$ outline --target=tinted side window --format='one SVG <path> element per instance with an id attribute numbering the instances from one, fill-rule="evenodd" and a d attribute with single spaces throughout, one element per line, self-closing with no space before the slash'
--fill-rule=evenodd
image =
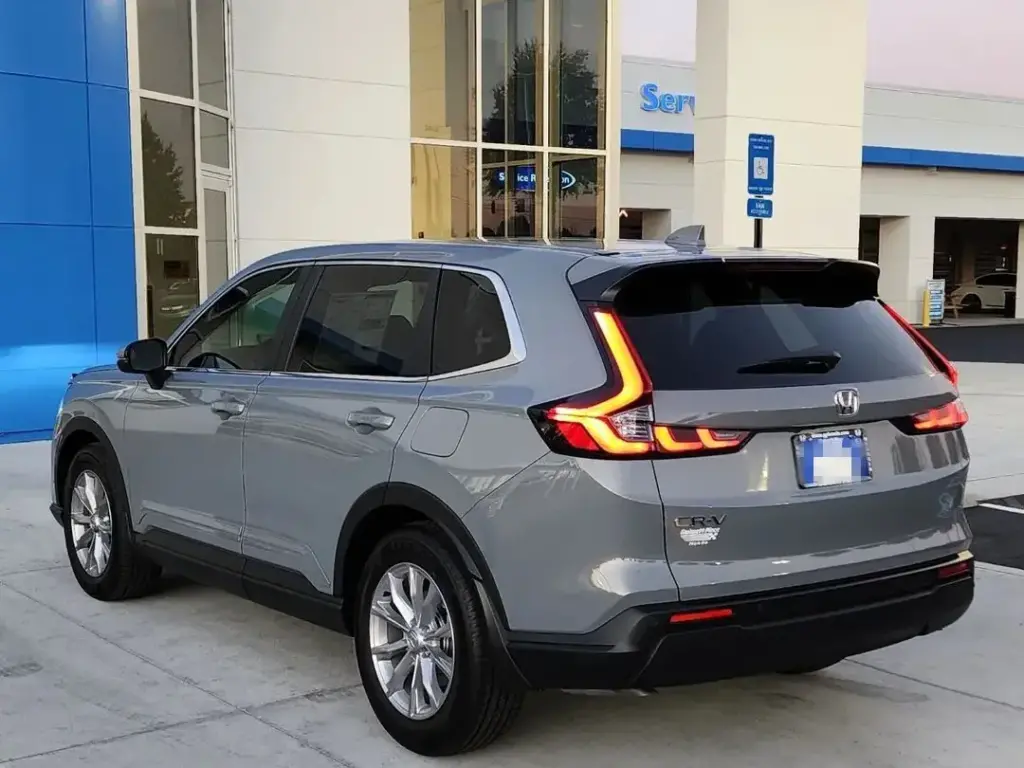
<path id="1" fill-rule="evenodd" d="M 262 272 L 247 279 L 230 289 L 201 315 L 191 327 L 177 342 L 171 352 L 171 364 L 178 367 L 239 369 L 249 371 L 270 371 L 273 365 L 286 308 L 302 272 L 301 268 L 286 267 Z"/>
<path id="2" fill-rule="evenodd" d="M 389 265 L 337 265 L 326 267 L 300 323 L 296 340 L 287 365 L 288 371 L 375 376 L 422 376 L 428 373 L 430 354 L 430 331 L 436 293 L 438 269 Z"/>
<path id="3" fill-rule="evenodd" d="M 998 273 L 990 276 L 987 284 L 1000 287 L 1014 287 L 1016 283 L 1016 275 L 1011 273 Z"/>
<path id="4" fill-rule="evenodd" d="M 497 361 L 508 355 L 511 349 L 510 339 L 500 301 L 493 284 L 488 278 L 474 273 L 444 270 L 441 277 L 435 326 L 431 373 L 437 375 L 467 369 Z"/>

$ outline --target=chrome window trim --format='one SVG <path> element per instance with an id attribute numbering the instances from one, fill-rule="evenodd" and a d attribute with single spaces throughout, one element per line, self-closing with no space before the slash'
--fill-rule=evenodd
<path id="1" fill-rule="evenodd" d="M 165 370 L 169 373 L 189 374 L 198 373 L 206 373 L 218 375 L 253 376 L 258 376 L 265 377 L 271 372 L 266 371 L 257 371 L 241 369 L 222 369 L 175 367 L 168 366 Z"/>
<path id="2" fill-rule="evenodd" d="M 335 380 L 346 380 L 384 383 L 382 382 L 413 383 L 425 383 L 429 380 L 427 376 L 388 376 L 345 374 L 305 371 L 272 371 L 269 376 L 277 378 L 283 377 L 288 378 L 293 377 Z"/>

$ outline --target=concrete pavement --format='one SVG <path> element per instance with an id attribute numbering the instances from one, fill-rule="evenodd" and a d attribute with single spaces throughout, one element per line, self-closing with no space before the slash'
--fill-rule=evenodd
<path id="1" fill-rule="evenodd" d="M 72 765 L 122 767 L 236 766 L 365 768 L 436 765 L 395 747 L 376 723 L 360 689 L 348 639 L 219 592 L 187 584 L 170 585 L 161 595 L 129 603 L 101 604 L 82 595 L 66 565 L 60 532 L 47 511 L 47 444 L 0 447 L 0 764 L 28 768 Z M 448 762 L 456 765 L 513 768 L 577 766 L 757 765 L 764 768 L 1003 766 L 1014 764 L 1024 710 L 1024 673 L 1016 653 L 1024 617 L 1024 572 L 981 566 L 976 603 L 966 618 L 946 631 L 840 664 L 827 672 L 805 677 L 768 677 L 674 690 L 643 698 L 569 696 L 555 693 L 532 696 L 516 729 L 492 749 Z M 1018 444 L 1024 420 L 1024 374 L 1013 367 L 962 364 L 963 391 L 972 419 L 968 429 L 974 459 L 970 494 L 983 497 L 1024 491 Z"/>
<path id="2" fill-rule="evenodd" d="M 1024 493 L 1024 365 L 993 363 L 955 363 L 961 375 L 961 393 L 971 418 L 965 429 L 971 452 L 972 461 L 968 487 L 968 502 L 984 499 Z"/>

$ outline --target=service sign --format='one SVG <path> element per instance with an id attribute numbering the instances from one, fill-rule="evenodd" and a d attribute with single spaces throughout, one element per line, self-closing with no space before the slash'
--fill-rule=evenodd
<path id="1" fill-rule="evenodd" d="M 940 322 L 943 320 L 945 311 L 945 289 L 946 281 L 943 279 L 933 279 L 927 281 L 926 286 L 929 322 Z"/>

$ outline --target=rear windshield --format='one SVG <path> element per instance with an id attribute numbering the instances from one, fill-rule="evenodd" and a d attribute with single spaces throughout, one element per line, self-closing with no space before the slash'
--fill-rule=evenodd
<path id="1" fill-rule="evenodd" d="M 654 268 L 642 271 L 624 284 L 616 297 L 615 306 L 657 389 L 686 390 L 742 389 L 852 383 L 900 378 L 934 370 L 922 350 L 875 299 L 875 274 L 855 264 L 837 264 L 823 269 L 818 264 L 795 267 L 711 263 Z"/>

